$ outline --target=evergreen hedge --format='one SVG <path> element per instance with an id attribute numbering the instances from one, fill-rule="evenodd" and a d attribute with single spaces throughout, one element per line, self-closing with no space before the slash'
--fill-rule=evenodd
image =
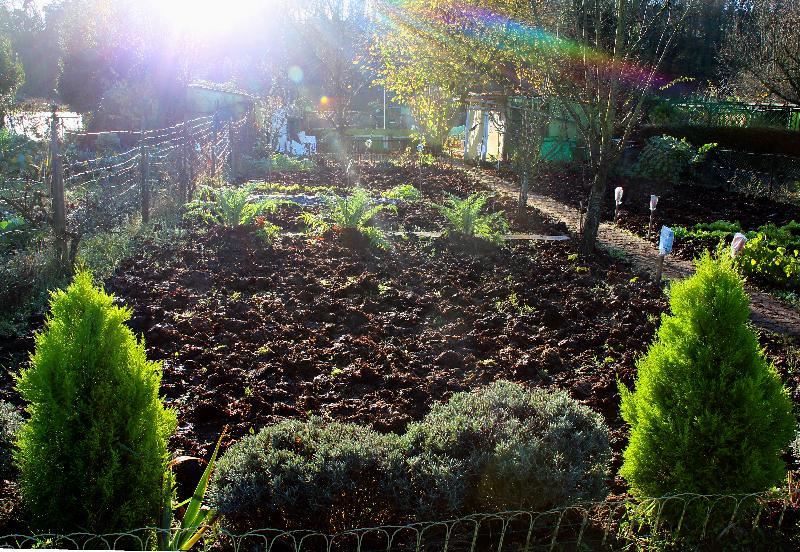
<path id="1" fill-rule="evenodd" d="M 20 491 L 34 528 L 49 531 L 85 531 L 99 534 L 155 525 L 160 503 L 162 478 L 167 458 L 167 441 L 177 423 L 174 412 L 164 407 L 158 395 L 161 376 L 161 364 L 147 360 L 144 345 L 124 323 L 130 318 L 130 309 L 113 305 L 113 297 L 94 285 L 89 272 L 79 272 L 68 289 L 52 293 L 51 310 L 43 331 L 36 335 L 36 348 L 29 365 L 17 378 L 17 388 L 25 401 L 30 419 L 20 429 L 16 459 L 20 472 Z"/>
<path id="2" fill-rule="evenodd" d="M 795 422 L 790 400 L 774 367 L 766 359 L 759 345 L 758 337 L 749 324 L 749 299 L 730 256 L 720 251 L 715 258 L 707 251 L 696 263 L 696 272 L 692 277 L 672 284 L 669 290 L 671 314 L 664 314 L 654 342 L 639 361 L 635 392 L 620 385 L 622 417 L 630 426 L 630 439 L 620 473 L 629 483 L 633 494 L 654 497 L 675 493 L 728 494 L 760 492 L 780 483 L 787 473 L 781 456 L 794 435 Z"/>

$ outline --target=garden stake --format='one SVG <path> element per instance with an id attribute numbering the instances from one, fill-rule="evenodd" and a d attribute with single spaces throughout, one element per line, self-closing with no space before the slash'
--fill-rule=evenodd
<path id="1" fill-rule="evenodd" d="M 657 195 L 651 195 L 650 200 L 650 214 L 649 227 L 649 231 L 652 231 L 654 213 L 659 199 Z"/>
<path id="2" fill-rule="evenodd" d="M 662 277 L 663 268 L 664 262 L 666 255 L 659 255 L 657 259 L 656 266 L 655 284 L 660 284 Z"/>
<path id="3" fill-rule="evenodd" d="M 421 141 L 417 146 L 417 150 L 418 178 L 418 185 L 419 189 L 422 189 L 422 168 L 421 157 L 424 147 Z"/>

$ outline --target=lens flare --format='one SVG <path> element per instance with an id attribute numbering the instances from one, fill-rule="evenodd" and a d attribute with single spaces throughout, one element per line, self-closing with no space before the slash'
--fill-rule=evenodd
<path id="1" fill-rule="evenodd" d="M 383 21 L 398 28 L 413 29 L 435 42 L 448 43 L 451 39 L 429 22 L 436 21 L 440 24 L 457 23 L 453 27 L 459 29 L 462 34 L 480 41 L 489 41 L 488 46 L 520 53 L 522 57 L 526 55 L 536 56 L 538 49 L 551 51 L 563 64 L 573 64 L 579 68 L 584 64 L 594 65 L 603 73 L 610 73 L 613 61 L 611 54 L 565 38 L 541 28 L 531 26 L 490 10 L 456 0 L 449 3 L 447 12 L 438 13 L 427 11 L 428 21 L 404 9 L 405 0 L 389 0 L 378 4 L 379 17 Z M 622 81 L 631 85 L 646 82 L 656 85 L 662 85 L 670 81 L 665 76 L 655 73 L 651 68 L 624 60 L 617 68 Z"/>
<path id="2" fill-rule="evenodd" d="M 330 99 L 326 96 L 322 96 L 319 101 L 322 106 L 326 106 L 329 105 L 330 101 Z"/>
<path id="3" fill-rule="evenodd" d="M 299 84 L 303 81 L 304 73 L 302 69 L 298 65 L 294 65 L 289 68 L 288 72 L 288 76 L 290 80 L 297 84 Z"/>

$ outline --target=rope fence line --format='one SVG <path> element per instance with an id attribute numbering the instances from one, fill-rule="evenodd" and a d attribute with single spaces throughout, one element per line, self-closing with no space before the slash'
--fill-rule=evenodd
<path id="1" fill-rule="evenodd" d="M 515 550 L 522 551 L 576 549 L 613 549 L 636 540 L 690 537 L 711 543 L 723 540 L 736 530 L 753 532 L 757 530 L 792 531 L 784 522 L 787 511 L 797 509 L 797 498 L 790 489 L 777 492 L 734 495 L 710 495 L 684 494 L 634 500 L 628 497 L 614 497 L 598 503 L 582 503 L 541 512 L 521 510 L 473 514 L 451 519 L 352 529 L 331 533 L 312 530 L 267 528 L 236 532 L 219 525 L 209 531 L 215 547 L 236 552 L 253 550 L 306 552 L 317 551 L 386 551 L 455 551 Z M 11 534 L 0 537 L 0 548 L 28 548 L 39 547 L 77 549 L 153 549 L 163 528 L 149 527 L 130 531 L 100 535 L 86 532 L 71 533 Z"/>

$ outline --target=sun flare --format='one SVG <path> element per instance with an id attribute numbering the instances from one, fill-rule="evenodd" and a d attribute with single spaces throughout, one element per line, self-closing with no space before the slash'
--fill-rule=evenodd
<path id="1" fill-rule="evenodd" d="M 168 0 L 157 4 L 162 14 L 178 28 L 190 29 L 203 32 L 236 25 L 236 23 L 244 20 L 258 8 L 271 0 Z"/>

